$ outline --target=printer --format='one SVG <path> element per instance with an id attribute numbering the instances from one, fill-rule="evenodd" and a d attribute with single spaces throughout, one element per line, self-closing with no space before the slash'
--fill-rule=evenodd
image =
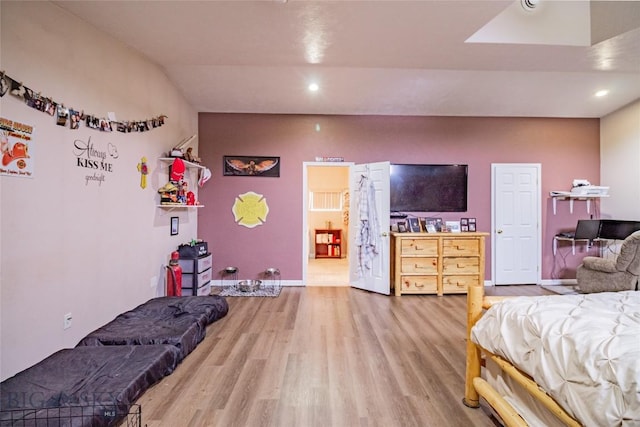
<path id="1" fill-rule="evenodd" d="M 576 196 L 608 196 L 609 186 L 597 186 L 591 185 L 589 181 L 582 179 L 574 179 L 572 188 L 570 194 Z"/>

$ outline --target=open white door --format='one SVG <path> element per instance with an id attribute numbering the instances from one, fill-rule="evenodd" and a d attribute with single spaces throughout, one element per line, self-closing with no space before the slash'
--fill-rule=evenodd
<path id="1" fill-rule="evenodd" d="M 388 295 L 390 294 L 390 183 L 390 161 L 350 166 L 349 252 L 350 280 L 351 286 L 362 289 Z M 369 238 L 364 239 L 369 242 L 360 242 L 368 234 Z"/>

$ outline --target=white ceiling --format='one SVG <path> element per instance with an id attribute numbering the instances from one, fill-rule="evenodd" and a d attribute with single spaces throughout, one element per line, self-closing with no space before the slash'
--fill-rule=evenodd
<path id="1" fill-rule="evenodd" d="M 160 66 L 198 112 L 218 112 L 329 114 L 496 116 L 569 117 L 601 117 L 640 98 L 640 1 L 572 1 L 541 0 L 533 11 L 524 10 L 519 0 L 369 1 L 304 1 L 300 0 L 226 1 L 174 1 L 53 1 L 57 5 L 134 48 Z M 306 89 L 309 82 L 317 82 L 321 89 L 313 94 Z M 608 88 L 609 96 L 596 99 L 595 91 Z"/>

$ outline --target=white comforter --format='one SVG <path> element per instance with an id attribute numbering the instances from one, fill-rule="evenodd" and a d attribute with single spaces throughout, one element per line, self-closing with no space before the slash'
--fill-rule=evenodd
<path id="1" fill-rule="evenodd" d="M 558 295 L 534 297 L 519 297 L 507 300 L 491 307 L 473 328 L 471 335 L 473 341 L 489 351 L 503 357 L 528 374 L 566 410 L 585 426 L 640 426 L 640 291 L 619 292 L 576 295 Z"/>

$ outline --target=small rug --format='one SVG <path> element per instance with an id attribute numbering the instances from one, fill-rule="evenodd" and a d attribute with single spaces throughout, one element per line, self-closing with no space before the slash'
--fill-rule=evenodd
<path id="1" fill-rule="evenodd" d="M 227 286 L 222 288 L 218 295 L 228 297 L 278 297 L 281 291 L 281 287 L 277 286 L 266 286 L 252 292 L 245 292 L 238 289 L 234 286 Z"/>
<path id="2" fill-rule="evenodd" d="M 577 285 L 543 285 L 542 288 L 551 292 L 558 294 L 564 295 L 575 294 L 580 294 L 577 290 Z"/>

